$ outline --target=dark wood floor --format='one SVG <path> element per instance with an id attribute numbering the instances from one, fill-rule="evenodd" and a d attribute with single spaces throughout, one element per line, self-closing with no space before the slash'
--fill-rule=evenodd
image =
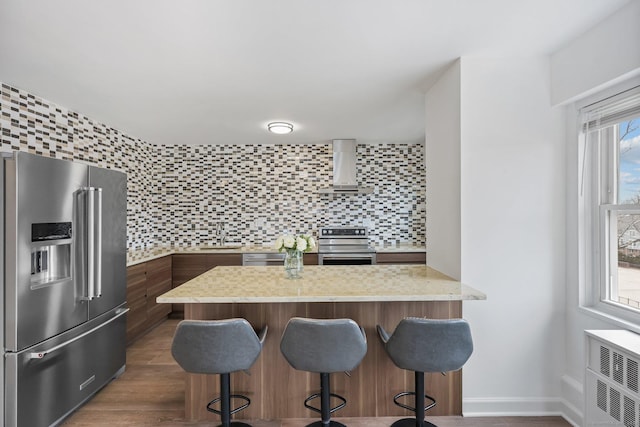
<path id="1" fill-rule="evenodd" d="M 170 353 L 171 341 L 178 321 L 172 319 L 165 322 L 130 346 L 127 351 L 127 371 L 119 378 L 108 385 L 91 400 L 70 417 L 63 425 L 71 426 L 216 426 L 219 422 L 191 423 L 184 420 L 184 374 L 174 361 Z M 428 417 L 427 419 L 440 427 L 474 426 L 481 427 L 485 426 L 508 427 L 516 426 L 555 427 L 566 427 L 571 425 L 559 417 L 492 417 L 488 418 L 448 417 Z M 391 425 L 397 418 L 341 418 L 337 412 L 335 419 L 351 427 L 386 427 Z M 249 421 L 254 427 L 301 427 L 317 419 L 308 419 L 263 420 Z"/>

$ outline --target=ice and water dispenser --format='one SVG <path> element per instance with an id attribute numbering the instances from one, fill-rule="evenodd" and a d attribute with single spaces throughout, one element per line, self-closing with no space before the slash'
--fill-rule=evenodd
<path id="1" fill-rule="evenodd" d="M 59 223 L 32 223 L 31 238 L 31 279 L 32 287 L 45 286 L 71 277 L 71 222 L 63 222 Z"/>

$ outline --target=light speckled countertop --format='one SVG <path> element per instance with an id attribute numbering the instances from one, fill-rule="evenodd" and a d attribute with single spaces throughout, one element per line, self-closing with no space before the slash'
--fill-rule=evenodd
<path id="1" fill-rule="evenodd" d="M 176 247 L 157 247 L 149 249 L 131 250 L 127 251 L 127 266 L 130 266 L 155 259 L 165 256 L 175 254 L 223 254 L 246 253 L 274 253 L 278 251 L 271 246 L 261 246 L 255 245 L 243 246 L 230 244 L 225 247 L 219 248 L 208 246 Z M 408 244 L 401 244 L 393 246 L 374 246 L 377 252 L 425 252 L 426 250 L 424 246 Z M 311 253 L 317 253 L 317 251 L 311 251 Z"/>
<path id="2" fill-rule="evenodd" d="M 338 266 L 305 266 L 301 278 L 294 280 L 287 279 L 282 266 L 218 266 L 157 298 L 158 303 L 260 303 L 293 302 L 349 302 L 422 301 L 485 300 L 486 295 L 435 270 L 423 265 L 360 265 Z"/>

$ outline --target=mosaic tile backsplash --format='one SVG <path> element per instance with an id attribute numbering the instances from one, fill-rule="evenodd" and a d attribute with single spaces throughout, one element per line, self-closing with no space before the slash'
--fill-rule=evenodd
<path id="1" fill-rule="evenodd" d="M 152 170 L 156 148 L 146 142 L 124 134 L 119 131 L 80 114 L 64 108 L 24 91 L 2 84 L 0 88 L 0 151 L 25 151 L 50 157 L 74 161 L 79 161 L 102 167 L 119 170 L 127 173 L 127 247 L 137 249 L 148 248 L 154 245 L 153 200 L 149 195 L 155 193 L 153 175 L 148 171 Z"/>
<path id="2" fill-rule="evenodd" d="M 286 145 L 262 144 L 252 145 L 162 146 L 158 155 L 155 179 L 160 183 L 154 205 L 157 233 L 155 237 L 159 243 L 174 245 L 207 244 L 213 241 L 217 223 L 224 224 L 228 241 L 271 246 L 278 235 L 288 232 L 311 232 L 316 235 L 320 226 L 364 225 L 369 227 L 372 242 L 377 244 L 407 242 L 425 244 L 425 189 L 424 146 L 420 144 L 358 144 L 357 174 L 359 185 L 373 188 L 373 194 L 343 195 L 318 194 L 318 190 L 332 185 L 332 148 L 330 143 L 307 145 Z"/>
<path id="3" fill-rule="evenodd" d="M 21 90 L 2 84 L 0 91 L 0 134 L 2 151 L 20 150 L 62 159 L 75 160 L 124 171 L 128 174 L 128 248 L 148 248 L 157 244 L 186 246 L 212 243 L 217 225 L 224 224 L 228 241 L 270 246 L 278 235 L 287 232 L 316 232 L 320 226 L 360 225 L 369 226 L 372 243 L 387 244 L 405 242 L 425 244 L 425 189 L 424 144 L 359 144 L 357 168 L 359 185 L 374 188 L 372 195 L 319 195 L 318 190 L 332 184 L 332 144 L 289 145 L 269 144 L 235 145 L 157 145 L 132 137 L 80 114 L 73 112 Z"/>

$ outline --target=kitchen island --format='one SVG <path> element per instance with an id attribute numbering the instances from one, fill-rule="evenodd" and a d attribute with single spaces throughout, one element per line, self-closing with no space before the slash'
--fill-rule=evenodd
<path id="1" fill-rule="evenodd" d="M 223 266 L 217 267 L 158 297 L 157 303 L 185 303 L 185 319 L 220 319 L 243 316 L 258 329 L 268 324 L 269 332 L 261 355 L 251 370 L 251 377 L 240 372 L 232 375 L 232 391 L 249 396 L 253 402 L 248 409 L 238 414 L 239 419 L 278 419 L 316 416 L 303 407 L 304 398 L 319 390 L 319 375 L 293 370 L 279 352 L 281 334 L 288 320 L 294 316 L 321 318 L 351 318 L 364 327 L 368 341 L 368 352 L 361 364 L 349 377 L 343 374 L 332 374 L 332 391 L 347 398 L 349 404 L 335 416 L 400 416 L 408 413 L 393 404 L 392 397 L 398 392 L 413 389 L 413 374 L 395 367 L 388 358 L 377 336 L 375 325 L 379 324 L 392 331 L 401 319 L 408 316 L 439 318 L 462 318 L 462 300 L 486 300 L 484 294 L 424 265 L 353 265 L 349 266 L 305 266 L 301 279 L 288 280 L 282 267 L 249 267 Z M 185 417 L 190 420 L 214 420 L 216 416 L 206 411 L 206 404 L 219 393 L 217 376 L 187 374 L 185 394 Z M 461 415 L 461 372 L 446 374 L 427 375 L 425 379 L 426 391 L 437 399 L 438 405 L 429 412 L 433 415 Z"/>

